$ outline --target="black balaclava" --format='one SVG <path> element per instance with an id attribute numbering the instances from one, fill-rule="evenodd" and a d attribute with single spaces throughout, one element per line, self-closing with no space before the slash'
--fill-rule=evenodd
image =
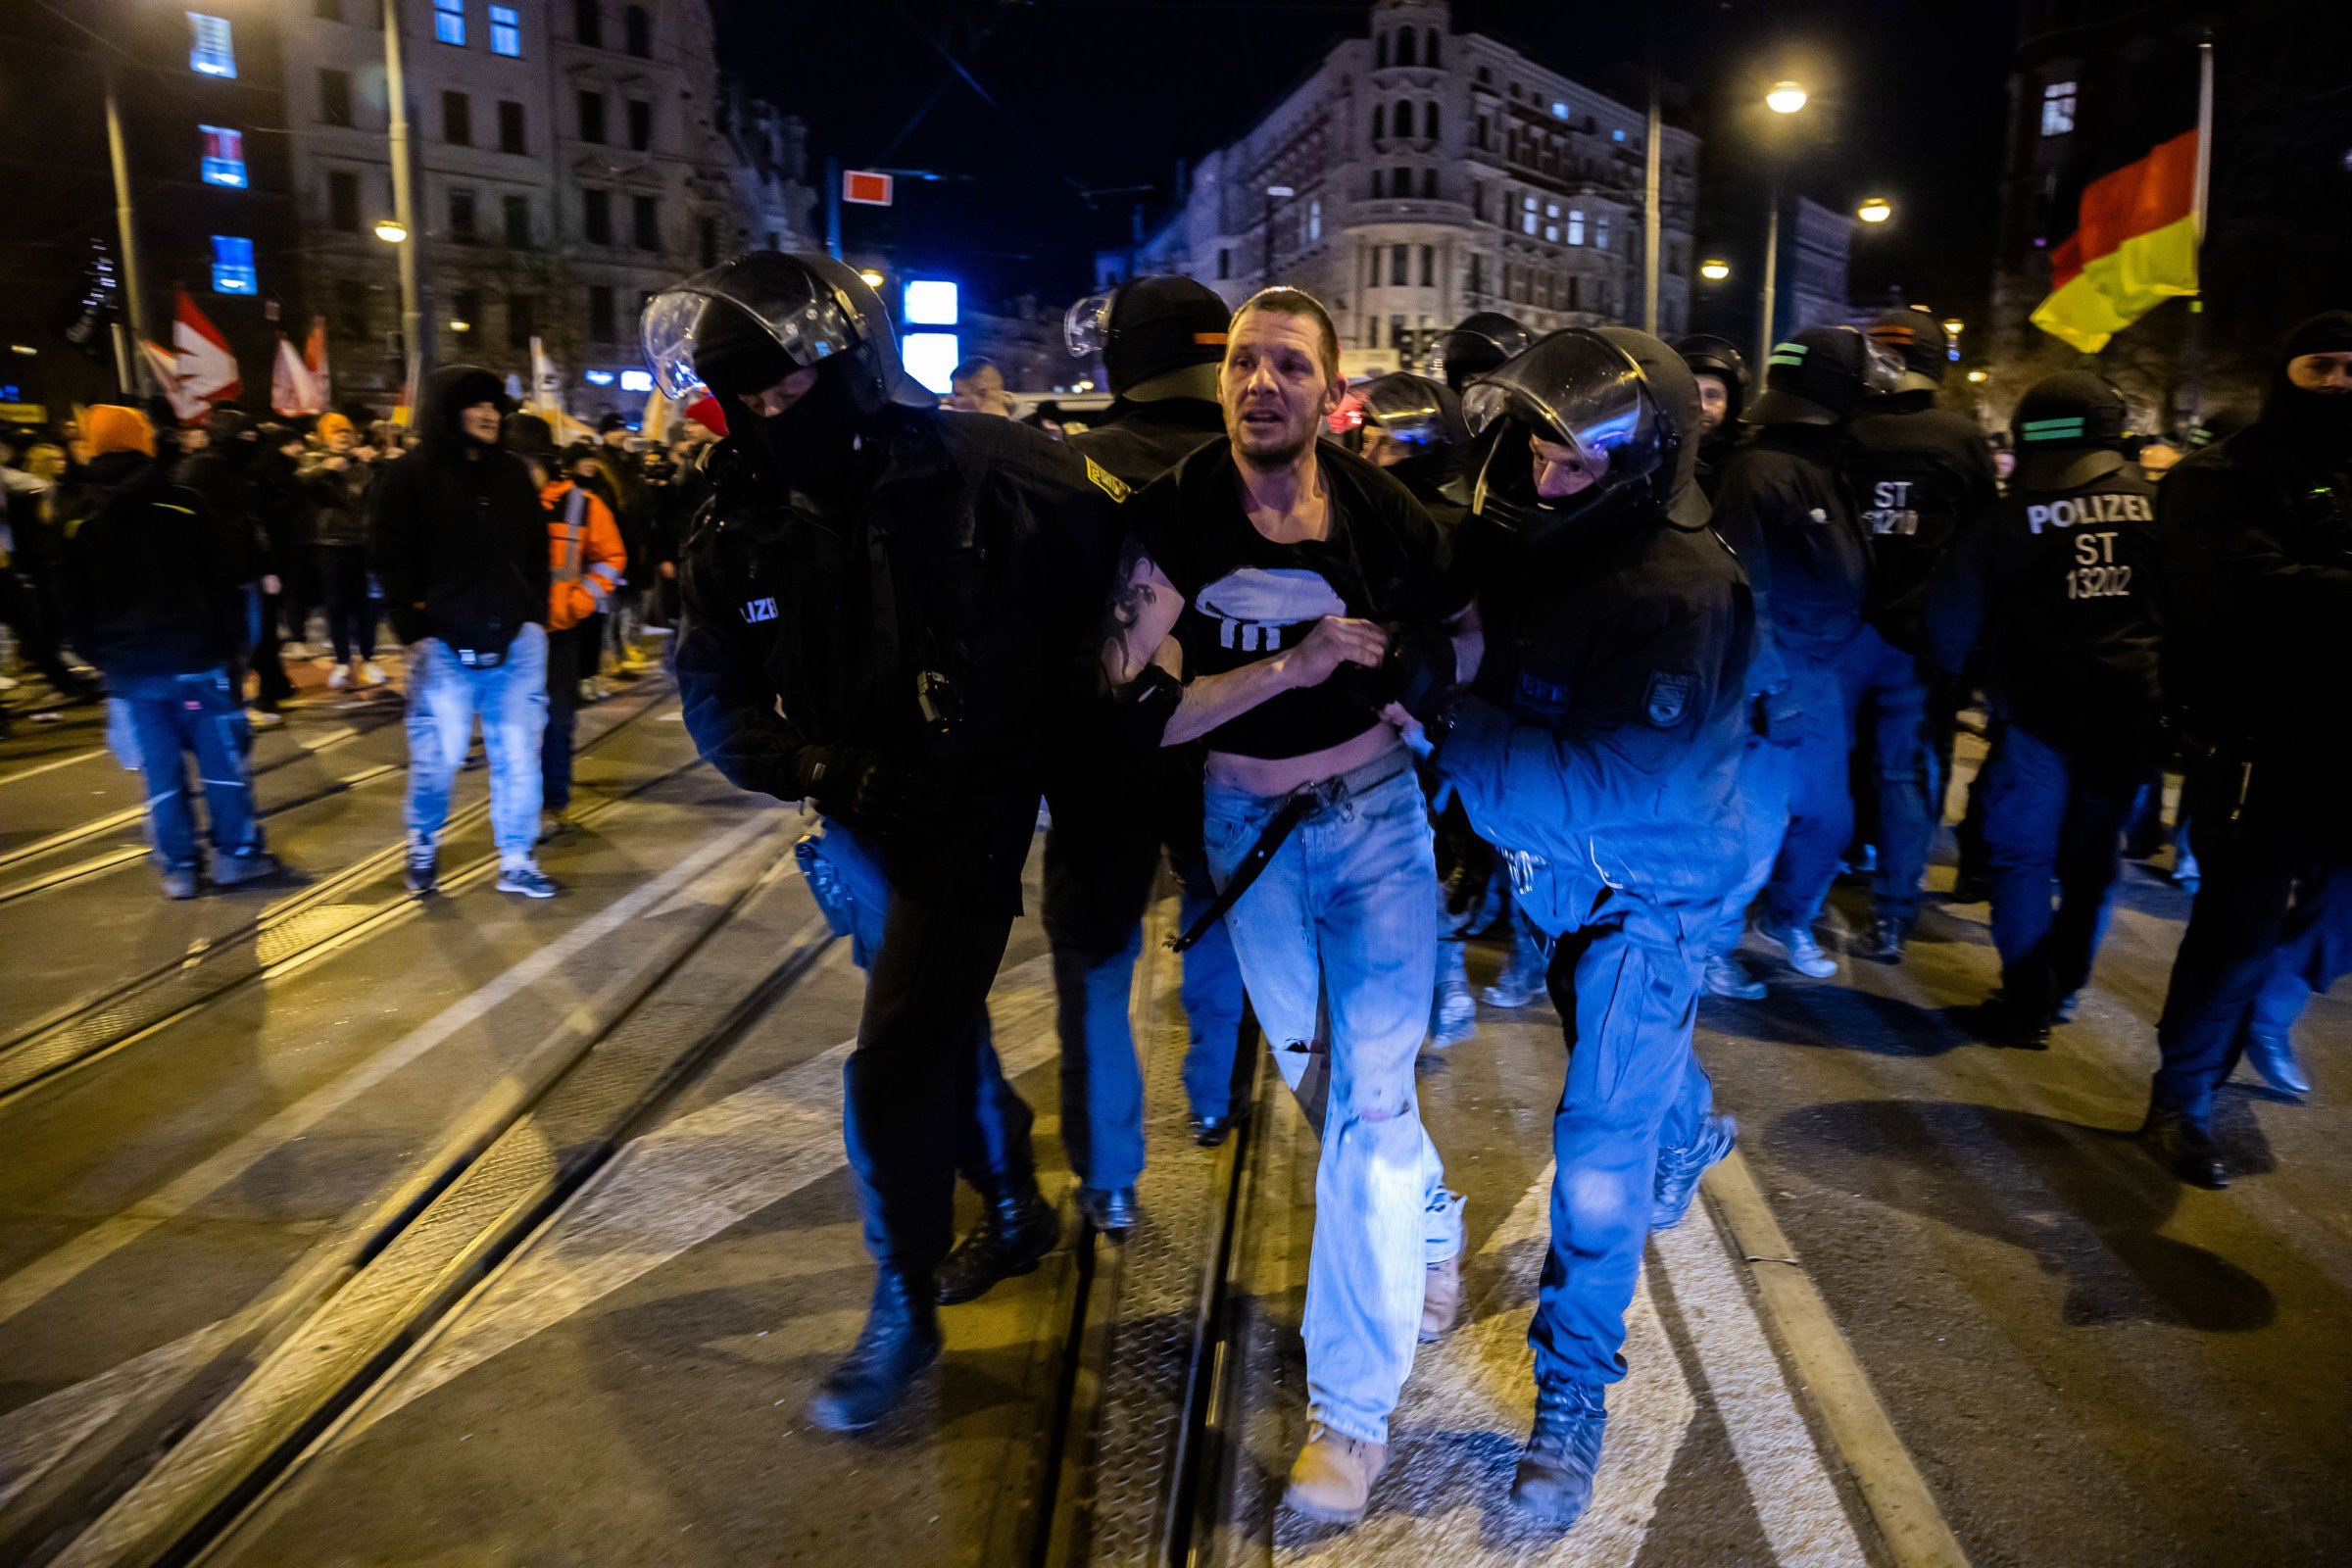
<path id="1" fill-rule="evenodd" d="M 2289 361 L 2306 354 L 2352 352 L 2352 310 L 2324 312 L 2298 326 L 2285 342 L 2265 398 L 2261 423 L 2292 443 L 2330 459 L 2352 459 L 2352 393 L 2322 393 L 2296 387 L 2288 378 L 2286 368 Z"/>
<path id="2" fill-rule="evenodd" d="M 815 385 L 782 414 L 760 417 L 740 400 L 776 385 L 798 368 L 760 323 L 727 303 L 714 301 L 700 322 L 695 372 L 725 405 L 730 429 L 758 449 L 761 468 L 793 488 L 818 497 L 838 494 L 855 469 L 859 437 L 867 424 L 845 378 L 854 369 L 842 355 L 818 363 Z"/>

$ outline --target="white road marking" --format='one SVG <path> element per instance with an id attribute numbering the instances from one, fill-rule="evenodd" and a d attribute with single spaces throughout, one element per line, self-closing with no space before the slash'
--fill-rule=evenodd
<path id="1" fill-rule="evenodd" d="M 174 1379 L 185 1369 L 210 1356 L 232 1335 L 238 1319 L 221 1320 L 121 1363 L 99 1375 L 58 1391 L 0 1416 L 0 1508 L 45 1474 L 76 1445 L 158 1381 Z"/>
<path id="2" fill-rule="evenodd" d="M 18 1315 L 161 1225 L 179 1218 L 322 1121 L 531 986 L 579 954 L 774 827 L 773 815 L 761 811 L 697 848 L 690 856 L 543 947 L 382 1051 L 284 1109 L 134 1204 L 38 1257 L 0 1282 L 0 1323 Z"/>
<path id="3" fill-rule="evenodd" d="M 333 1440 L 337 1446 L 427 1393 L 581 1311 L 696 1247 L 845 1166 L 841 1136 L 844 1062 L 855 1042 L 847 1041 L 648 1134 L 632 1144 L 411 1355 Z M 1051 1060 L 1056 1052 L 1049 959 L 1040 956 L 1001 974 L 990 1002 L 993 1031 L 1007 1076 L 1016 1078 Z"/>

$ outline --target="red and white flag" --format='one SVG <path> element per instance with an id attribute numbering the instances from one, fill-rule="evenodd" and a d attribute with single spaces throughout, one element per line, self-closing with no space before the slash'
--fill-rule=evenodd
<path id="1" fill-rule="evenodd" d="M 321 410 L 332 405 L 332 383 L 328 359 L 326 324 L 323 316 L 315 316 L 303 352 L 303 363 L 313 378 Z"/>
<path id="2" fill-rule="evenodd" d="M 205 398 L 188 393 L 182 381 L 176 358 L 169 351 L 149 340 L 142 339 L 139 346 L 151 371 L 177 418 L 184 422 L 193 422 L 209 413 L 212 406 Z"/>
<path id="3" fill-rule="evenodd" d="M 314 416 L 325 412 L 326 404 L 316 376 L 285 335 L 278 334 L 271 382 L 271 406 L 274 412 L 283 416 Z"/>
<path id="4" fill-rule="evenodd" d="M 236 361 L 224 336 L 202 315 L 184 289 L 177 290 L 172 337 L 177 361 L 177 379 L 182 392 L 209 405 L 234 401 L 242 395 L 243 388 Z"/>

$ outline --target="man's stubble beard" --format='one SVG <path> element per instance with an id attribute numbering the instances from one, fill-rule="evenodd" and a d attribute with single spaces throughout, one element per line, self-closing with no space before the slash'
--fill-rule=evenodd
<path id="1" fill-rule="evenodd" d="M 1278 448 L 1256 451 L 1246 448 L 1238 439 L 1233 442 L 1233 451 L 1237 462 L 1256 471 L 1269 473 L 1292 467 L 1313 444 L 1315 437 L 1311 429 Z"/>

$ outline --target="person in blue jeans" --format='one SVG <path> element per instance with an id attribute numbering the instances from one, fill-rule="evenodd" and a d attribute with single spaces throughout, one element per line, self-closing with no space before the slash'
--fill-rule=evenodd
<path id="1" fill-rule="evenodd" d="M 2120 392 L 2093 374 L 2071 372 L 2045 378 L 2025 391 L 2012 419 L 2018 457 L 2009 494 L 1968 519 L 1931 585 L 1928 622 L 1937 662 L 1956 673 L 1984 650 L 1987 700 L 2002 728 L 1983 780 L 1983 829 L 1990 876 L 1990 923 L 2002 969 L 2001 989 L 1983 1014 L 1988 1035 L 2003 1044 L 2040 1048 L 2088 979 L 2121 870 L 2122 831 L 2148 769 L 2161 754 L 2162 718 L 2152 530 L 2156 487 L 2123 452 L 2128 412 Z"/>
<path id="2" fill-rule="evenodd" d="M 239 579 L 237 543 L 192 490 L 173 482 L 155 458 L 154 432 L 143 413 L 103 404 L 90 410 L 83 428 L 93 455 L 78 480 L 59 497 L 54 520 L 63 544 L 59 595 L 74 648 L 105 673 L 110 697 L 135 738 L 153 847 L 169 897 L 194 898 L 205 870 L 192 806 L 185 759 L 192 753 L 208 809 L 213 883 L 226 888 L 280 869 L 265 849 L 245 759 L 250 745 L 242 704 L 229 676 L 246 646 L 246 582 Z"/>
<path id="3" fill-rule="evenodd" d="M 1406 488 L 1366 462 L 1316 439 L 1345 393 L 1336 331 L 1319 301 L 1280 286 L 1253 295 L 1232 318 L 1217 380 L 1227 435 L 1200 446 L 1135 498 L 1128 553 L 1115 575 L 1102 651 L 1116 699 L 1165 747 L 1206 742 L 1204 839 L 1224 919 L 1247 990 L 1287 1083 L 1303 1091 L 1311 1062 L 1327 1073 L 1304 1325 L 1310 1426 L 1284 1496 L 1295 1512 L 1333 1523 L 1358 1519 L 1387 1458 L 1388 1425 L 1420 1336 L 1445 1333 L 1459 1306 L 1460 1201 L 1444 1188 L 1442 1162 L 1419 1118 L 1413 1067 L 1430 1019 L 1435 978 L 1438 879 L 1426 803 L 1396 727 L 1376 715 L 1378 684 L 1356 679 L 1388 657 L 1387 620 L 1446 630 L 1475 648 L 1475 610 L 1450 576 L 1445 537 Z"/>
<path id="4" fill-rule="evenodd" d="M 492 829 L 500 862 L 497 890 L 542 900 L 561 890 L 534 860 L 542 802 L 541 746 L 545 726 L 551 561 L 545 511 L 527 466 L 500 445 L 502 420 L 509 408 L 501 378 L 477 367 L 456 366 L 435 373 L 419 406 L 420 444 L 385 468 L 374 496 L 370 540 L 393 626 L 407 649 L 407 727 L 411 757 L 406 800 L 407 886 L 422 895 L 436 889 L 438 850 L 454 779 L 466 755 L 477 714 L 489 764 Z"/>

